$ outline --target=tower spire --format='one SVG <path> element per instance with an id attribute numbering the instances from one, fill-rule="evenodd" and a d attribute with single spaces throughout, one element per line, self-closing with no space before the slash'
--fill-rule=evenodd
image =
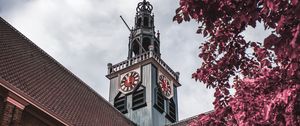
<path id="1" fill-rule="evenodd" d="M 142 54 L 148 51 L 150 51 L 149 48 L 151 45 L 153 48 L 153 52 L 159 56 L 160 56 L 160 52 L 159 48 L 160 44 L 158 37 L 155 36 L 154 16 L 152 13 L 153 7 L 150 3 L 149 1 L 144 0 L 141 2 L 139 2 L 136 8 L 136 11 L 135 24 L 130 36 L 129 43 L 128 59 Z"/>

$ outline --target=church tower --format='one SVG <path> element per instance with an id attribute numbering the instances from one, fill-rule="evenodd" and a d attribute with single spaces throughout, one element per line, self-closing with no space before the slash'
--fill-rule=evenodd
<path id="1" fill-rule="evenodd" d="M 139 3 L 136 9 L 135 24 L 130 33 L 128 48 L 128 56 L 126 60 L 114 65 L 110 63 L 108 65 L 108 75 L 106 76 L 110 81 L 109 101 L 113 106 L 138 125 L 145 126 L 163 126 L 170 123 L 176 122 L 178 119 L 177 87 L 181 86 L 179 82 L 179 72 L 175 72 L 161 59 L 160 48 L 160 33 L 155 33 L 154 16 L 152 13 L 153 6 L 145 0 Z"/>

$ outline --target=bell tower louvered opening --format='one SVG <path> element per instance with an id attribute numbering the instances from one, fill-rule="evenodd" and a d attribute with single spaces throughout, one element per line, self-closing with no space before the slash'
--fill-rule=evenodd
<path id="1" fill-rule="evenodd" d="M 168 105 L 167 103 L 167 109 L 166 118 L 168 118 L 171 122 L 175 122 L 176 120 L 176 105 L 174 101 L 173 102 L 173 98 L 172 98 L 167 101 Z"/>
<path id="2" fill-rule="evenodd" d="M 127 97 L 126 96 L 121 94 L 120 92 L 115 98 L 114 101 L 114 107 L 118 109 L 120 112 L 124 114 L 128 112 L 127 109 Z"/>
<path id="3" fill-rule="evenodd" d="M 161 91 L 157 88 L 155 88 L 155 95 L 154 93 L 155 99 L 154 97 L 155 101 L 154 107 L 161 113 L 165 112 L 164 111 L 164 107 L 165 105 L 164 101 L 164 97 Z"/>
<path id="4" fill-rule="evenodd" d="M 146 92 L 145 87 L 141 86 L 141 87 L 134 92 L 133 91 L 132 98 L 132 108 L 133 110 L 137 110 L 138 109 L 146 106 Z"/>

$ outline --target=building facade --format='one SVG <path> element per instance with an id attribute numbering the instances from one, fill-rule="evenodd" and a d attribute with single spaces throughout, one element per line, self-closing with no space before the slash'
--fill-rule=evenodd
<path id="1" fill-rule="evenodd" d="M 138 125 L 147 126 L 161 126 L 178 121 L 178 110 L 177 89 L 180 85 L 179 80 L 179 72 L 175 72 L 161 59 L 160 48 L 160 34 L 155 32 L 154 19 L 152 12 L 153 6 L 145 0 L 139 3 L 136 9 L 135 24 L 130 33 L 128 47 L 128 55 L 127 59 L 117 64 L 113 65 L 109 62 L 108 67 L 108 73 L 107 77 L 110 81 L 109 102 L 127 117 Z"/>

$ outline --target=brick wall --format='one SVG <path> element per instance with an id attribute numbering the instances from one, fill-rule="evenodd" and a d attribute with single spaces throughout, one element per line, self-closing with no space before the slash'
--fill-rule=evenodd
<path id="1" fill-rule="evenodd" d="M 22 110 L 19 108 L 18 108 L 12 104 L 8 102 L 4 102 L 3 100 L 2 104 L 4 104 L 2 111 L 3 111 L 2 116 L 1 122 L 1 126 L 20 126 L 21 119 L 22 115 Z"/>
<path id="2" fill-rule="evenodd" d="M 62 126 L 62 124 L 61 124 L 51 117 L 45 113 L 30 105 L 24 108 L 17 107 L 20 105 L 15 105 L 7 100 L 7 99 L 0 95 L 0 126 Z"/>
<path id="3" fill-rule="evenodd" d="M 59 122 L 55 119 L 50 116 L 39 109 L 25 102 L 21 98 L 17 97 L 0 86 L 0 126 L 65 126 Z"/>
<path id="4" fill-rule="evenodd" d="M 22 126 L 49 126 L 44 122 L 42 121 L 31 114 L 27 112 L 25 112 L 23 113 L 22 122 Z"/>

